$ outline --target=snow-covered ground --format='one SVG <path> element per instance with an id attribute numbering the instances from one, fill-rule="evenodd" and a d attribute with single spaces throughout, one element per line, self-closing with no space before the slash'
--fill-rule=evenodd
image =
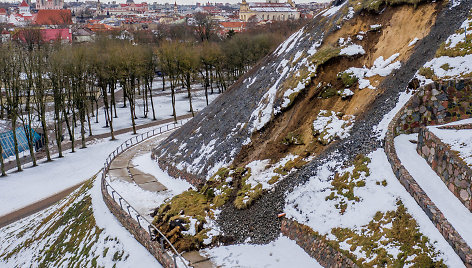
<path id="1" fill-rule="evenodd" d="M 289 193 L 286 199 L 285 211 L 288 217 L 308 226 L 322 235 L 326 234 L 331 239 L 336 239 L 331 233 L 332 229 L 338 227 L 356 230 L 369 223 L 378 211 L 385 212 L 395 210 L 397 200 L 401 200 L 409 212 L 418 223 L 420 232 L 427 236 L 434 243 L 434 247 L 441 252 L 439 258 L 443 258 L 446 264 L 452 267 L 463 267 L 463 263 L 416 202 L 398 181 L 393 172 L 383 149 L 378 149 L 368 155 L 370 162 L 368 166 L 371 175 L 364 174 L 365 186 L 355 188 L 355 196 L 359 197 L 359 202 L 348 202 L 347 210 L 342 214 L 336 206 L 340 199 L 329 199 L 332 187 L 331 182 L 335 172 L 352 171 L 352 167 L 342 168 L 341 162 L 331 161 L 326 163 L 318 169 L 317 175 L 312 177 L 309 181 L 295 188 L 293 192 Z M 365 257 L 362 252 L 352 252 L 360 258 Z M 398 249 L 390 248 L 391 253 L 395 256 Z M 386 187 L 379 183 L 382 179 L 386 181 Z M 344 249 L 349 250 L 349 245 L 341 244 Z"/>
<path id="2" fill-rule="evenodd" d="M 78 149 L 75 153 L 65 152 L 63 158 L 56 158 L 51 162 L 40 162 L 37 167 L 25 168 L 23 172 L 18 173 L 13 171 L 9 172 L 8 176 L 0 179 L 0 188 L 3 192 L 0 196 L 0 216 L 9 213 L 53 195 L 90 178 L 101 169 L 106 158 L 113 151 L 124 141 L 134 135 L 129 134 L 117 135 L 117 140 L 111 142 L 108 138 L 92 141 L 86 149 Z M 142 129 L 137 132 L 142 134 L 150 129 Z"/>
<path id="3" fill-rule="evenodd" d="M 136 267 L 137 263 L 141 267 L 162 267 L 155 258 L 140 244 L 134 238 L 117 220 L 106 207 L 101 195 L 99 179 L 95 179 L 92 187 L 85 190 L 79 189 L 58 203 L 48 208 L 0 229 L 0 267 L 40 267 L 40 265 L 52 267 L 70 267 L 74 266 L 87 267 L 97 266 L 102 267 Z M 72 169 L 68 174 L 74 173 Z M 75 222 L 86 221 L 79 224 Z"/>
<path id="4" fill-rule="evenodd" d="M 168 119 L 172 118 L 172 111 L 171 96 L 170 95 L 157 96 L 153 97 L 154 107 L 156 114 L 156 119 L 159 120 Z M 116 130 L 132 127 L 132 123 L 130 115 L 130 110 L 129 105 L 122 109 L 122 101 L 118 99 L 117 110 L 118 118 L 113 118 L 113 129 Z M 189 104 L 186 90 L 180 89 L 176 95 L 176 112 L 177 116 L 185 115 L 190 113 Z M 136 125 L 140 125 L 152 122 L 153 117 L 152 116 L 151 106 L 149 102 L 149 111 L 147 119 L 143 117 L 144 109 L 143 100 L 138 98 L 136 108 L 136 116 L 138 117 L 135 121 Z M 103 108 L 99 110 L 99 123 L 95 123 L 95 119 L 91 118 L 92 133 L 95 135 L 100 134 L 107 133 L 110 131 L 108 127 L 105 127 L 105 121 Z M 196 92 L 192 92 L 192 105 L 195 112 L 199 111 L 206 107 L 205 91 L 198 91 Z M 209 102 L 210 103 L 219 96 L 219 94 L 208 94 Z M 75 129 L 77 137 L 80 137 L 80 126 Z M 87 132 L 88 134 L 88 125 L 86 125 Z M 168 88 L 166 92 L 170 92 Z"/>
<path id="5" fill-rule="evenodd" d="M 256 268 L 263 267 L 323 267 L 311 257 L 292 240 L 283 236 L 281 236 L 274 241 L 265 245 L 241 244 L 239 245 L 223 246 L 202 250 L 201 252 L 211 258 L 213 263 L 214 263 L 220 267 L 252 267 Z"/>
<path id="6" fill-rule="evenodd" d="M 460 130 L 450 129 L 441 129 L 440 126 L 431 126 L 433 127 L 428 127 L 430 131 L 436 135 L 443 142 L 449 145 L 451 149 L 459 153 L 460 158 L 464 160 L 467 165 L 472 166 L 472 129 L 464 129 Z M 458 124 L 465 122 L 470 122 L 472 119 L 467 119 L 456 122 Z"/>
<path id="7" fill-rule="evenodd" d="M 416 144 L 411 143 L 409 140 L 417 140 L 417 134 L 411 134 L 409 135 L 401 135 L 395 138 L 395 146 L 399 159 L 411 175 L 428 196 L 435 204 L 466 242 L 470 246 L 472 246 L 472 231 L 470 227 L 472 222 L 472 213 L 460 202 L 458 198 L 453 195 L 449 190 L 445 184 L 435 172 L 431 168 L 427 162 L 416 151 Z"/>

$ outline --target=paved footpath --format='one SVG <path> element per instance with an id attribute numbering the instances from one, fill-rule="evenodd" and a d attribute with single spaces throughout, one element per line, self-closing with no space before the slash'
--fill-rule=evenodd
<path id="1" fill-rule="evenodd" d="M 54 204 L 64 198 L 84 183 L 82 182 L 46 198 L 37 201 L 37 202 L 7 214 L 0 217 L 0 228 L 25 217 L 29 216 Z M 150 123 L 136 126 L 137 130 L 174 122 L 172 118 L 164 120 L 154 121 Z M 111 133 L 104 133 L 104 134 L 87 137 L 87 142 L 89 142 L 98 139 L 109 138 Z M 115 135 L 116 135 L 132 132 L 132 127 L 115 131 Z M 38 163 L 45 159 L 44 151 L 36 155 Z M 31 163 L 31 157 L 23 157 L 21 160 L 23 165 Z M 7 163 L 7 170 L 16 168 L 14 161 Z M 63 150 L 70 150 L 71 146 L 70 142 L 63 144 Z M 191 114 L 181 116 L 177 117 L 178 120 L 190 118 Z M 53 146 L 51 154 L 57 153 L 57 148 Z M 81 143 L 77 142 L 75 147 L 80 149 Z M 10 174 L 9 176 L 14 176 L 14 174 Z M 86 178 L 84 181 L 88 180 L 90 178 Z"/>
<path id="2" fill-rule="evenodd" d="M 168 132 L 153 138 L 151 138 L 128 149 L 115 158 L 110 165 L 109 174 L 111 180 L 123 180 L 130 183 L 135 183 L 144 190 L 159 193 L 168 189 L 162 184 L 153 175 L 140 171 L 137 167 L 133 165 L 133 159 L 142 155 L 150 152 L 162 139 L 167 137 L 172 132 Z M 190 252 L 187 252 L 181 255 L 191 264 L 189 265 L 195 268 L 207 268 L 216 267 L 208 258 L 200 255 L 198 251 L 194 251 Z"/>

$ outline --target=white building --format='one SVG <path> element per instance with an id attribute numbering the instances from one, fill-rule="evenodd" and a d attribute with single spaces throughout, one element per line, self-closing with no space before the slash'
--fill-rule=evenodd
<path id="1" fill-rule="evenodd" d="M 285 21 L 290 19 L 297 20 L 300 16 L 300 12 L 295 8 L 295 4 L 290 0 L 286 3 L 281 3 L 277 0 L 266 0 L 266 2 L 253 2 L 247 3 L 246 0 L 243 0 L 240 5 L 240 9 L 239 16 L 240 20 L 247 22 L 250 18 L 254 18 L 258 21 L 268 20 L 277 21 Z"/>

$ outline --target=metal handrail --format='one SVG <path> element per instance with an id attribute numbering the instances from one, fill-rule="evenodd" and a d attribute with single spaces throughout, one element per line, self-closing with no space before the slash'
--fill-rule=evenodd
<path id="1" fill-rule="evenodd" d="M 108 156 L 104 164 L 102 176 L 102 188 L 105 188 L 106 192 L 110 195 L 109 188 L 111 189 L 111 194 L 112 198 L 120 207 L 123 211 L 128 212 L 129 217 L 134 218 L 131 214 L 130 209 L 131 208 L 135 215 L 136 220 L 141 228 L 148 232 L 149 232 L 151 241 L 156 239 L 151 230 L 151 229 L 155 230 L 160 236 L 160 237 L 166 241 L 174 253 L 173 258 L 175 267 L 177 267 L 176 258 L 177 256 L 186 268 L 187 266 L 185 261 L 181 255 L 163 233 L 143 216 L 105 180 L 108 173 L 111 162 L 118 156 L 129 148 L 142 142 L 150 138 L 175 129 L 181 126 L 191 119 L 183 119 L 165 126 L 164 130 L 162 125 L 160 127 L 130 138 L 126 140 L 111 153 Z M 145 221 L 148 225 L 147 229 L 142 226 L 139 218 Z M 118 203 L 115 198 L 115 193 L 118 197 Z M 123 207 L 122 200 L 126 203 Z M 161 244 L 163 247 L 163 240 L 161 240 Z"/>

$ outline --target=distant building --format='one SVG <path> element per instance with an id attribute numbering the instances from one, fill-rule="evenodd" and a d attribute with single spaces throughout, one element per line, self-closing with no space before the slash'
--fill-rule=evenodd
<path id="1" fill-rule="evenodd" d="M 132 0 L 127 0 L 126 4 L 121 4 L 117 7 L 108 8 L 106 9 L 106 13 L 110 15 L 129 15 L 137 13 L 141 14 L 147 12 L 149 9 L 149 5 L 145 2 L 139 3 L 141 4 L 137 4 Z"/>
<path id="2" fill-rule="evenodd" d="M 71 11 L 66 9 L 62 9 L 64 10 L 39 10 L 34 21 L 35 24 L 40 25 L 58 26 L 59 25 L 73 25 Z"/>
<path id="3" fill-rule="evenodd" d="M 4 8 L 0 8 L 0 23 L 4 23 L 7 22 L 8 19 L 7 12 Z"/>
<path id="4" fill-rule="evenodd" d="M 52 10 L 63 9 L 64 7 L 64 0 L 37 0 L 36 5 L 36 9 L 40 10 L 45 9 L 54 9 Z"/>
<path id="5" fill-rule="evenodd" d="M 21 4 L 19 6 L 19 14 L 25 17 L 29 17 L 33 15 L 31 13 L 30 11 L 30 7 L 26 1 L 24 0 L 23 0 Z"/>
<path id="6" fill-rule="evenodd" d="M 225 22 L 220 22 L 219 24 L 223 31 L 223 33 L 227 33 L 228 31 L 241 32 L 243 31 L 246 25 L 246 22 L 236 21 L 229 21 Z"/>
<path id="7" fill-rule="evenodd" d="M 278 21 L 285 21 L 291 19 L 295 20 L 300 18 L 300 12 L 295 8 L 295 4 L 290 0 L 286 3 L 281 3 L 277 0 L 266 0 L 266 2 L 246 2 L 246 0 L 243 0 L 240 6 L 239 19 L 246 22 L 252 18 L 257 19 L 257 21 L 269 20 Z"/>
<path id="8" fill-rule="evenodd" d="M 5 30 L 3 30 L 0 35 L 0 42 L 3 43 L 7 42 L 9 41 L 11 36 L 9 32 Z"/>
<path id="9" fill-rule="evenodd" d="M 72 35 L 73 37 L 73 41 L 76 42 L 80 43 L 81 42 L 90 42 L 94 41 L 95 35 L 95 33 L 91 30 L 87 28 L 80 28 L 75 31 L 74 31 Z"/>

